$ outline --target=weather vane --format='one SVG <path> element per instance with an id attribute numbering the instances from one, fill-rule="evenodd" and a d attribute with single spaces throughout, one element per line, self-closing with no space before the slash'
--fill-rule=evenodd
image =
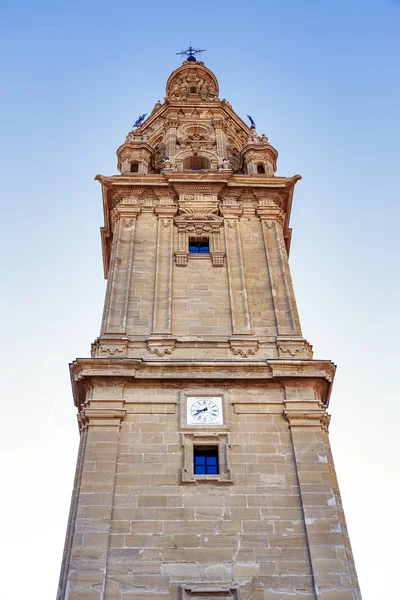
<path id="1" fill-rule="evenodd" d="M 147 115 L 147 113 L 140 115 L 136 121 L 133 126 L 133 128 L 136 128 L 140 126 L 144 121 Z"/>
<path id="2" fill-rule="evenodd" d="M 187 50 L 176 53 L 176 55 L 188 56 L 187 60 L 196 62 L 195 54 L 199 54 L 206 51 L 206 49 L 196 49 L 191 46 L 191 42 L 190 41 L 190 45 Z"/>
<path id="3" fill-rule="evenodd" d="M 250 129 L 255 129 L 256 127 L 256 125 L 253 119 L 250 115 L 247 115 L 247 116 L 249 120 L 251 125 Z"/>

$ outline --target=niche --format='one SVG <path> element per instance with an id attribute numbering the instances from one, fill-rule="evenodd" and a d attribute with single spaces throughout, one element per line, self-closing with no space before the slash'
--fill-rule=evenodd
<path id="1" fill-rule="evenodd" d="M 198 156 L 192 156 L 185 158 L 183 162 L 183 166 L 184 170 L 199 170 L 210 169 L 210 161 L 204 157 Z"/>

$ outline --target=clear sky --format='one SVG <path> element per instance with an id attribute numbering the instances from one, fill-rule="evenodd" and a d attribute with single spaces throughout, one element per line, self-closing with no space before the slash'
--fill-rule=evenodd
<path id="1" fill-rule="evenodd" d="M 3 475 L 1 543 L 2 599 L 55 600 L 78 443 L 78 435 L 67 364 L 78 356 L 87 356 L 99 330 L 104 290 L 99 231 L 103 221 L 100 185 L 94 181 L 95 174 L 116 174 L 116 150 L 140 113 L 150 112 L 158 99 L 163 100 L 167 76 L 182 63 L 175 53 L 191 44 L 207 49 L 203 61 L 218 77 L 221 97 L 229 100 L 242 119 L 249 113 L 279 152 L 278 175 L 303 174 L 296 188 L 292 217 L 293 235 L 291 266 L 304 334 L 314 346 L 316 358 L 329 358 L 339 365 L 331 403 L 331 440 L 364 600 L 395 597 L 398 589 L 399 483 L 399 278 L 398 210 L 399 200 L 399 0 L 294 0 L 239 2 L 102 1 L 37 2 L 3 0 L 0 9 L 0 52 L 1 74 L 0 115 L 0 167 L 2 174 L 2 357 L 0 438 Z"/>

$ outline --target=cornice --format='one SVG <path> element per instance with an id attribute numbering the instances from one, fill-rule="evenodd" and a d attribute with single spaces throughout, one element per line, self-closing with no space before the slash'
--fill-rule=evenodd
<path id="1" fill-rule="evenodd" d="M 119 156 L 121 152 L 125 149 L 146 149 L 153 157 L 154 153 L 154 148 L 146 141 L 141 140 L 141 141 L 134 142 L 132 141 L 124 142 L 116 151 L 117 156 Z"/>
<path id="2" fill-rule="evenodd" d="M 124 175 L 120 175 L 104 176 L 99 174 L 95 176 L 95 180 L 100 182 L 105 187 L 108 189 L 119 186 L 124 187 L 135 187 L 147 185 L 150 186 L 168 186 L 168 182 L 164 176 L 159 174 L 149 174 L 141 176 L 135 175 L 130 176 Z"/>
<path id="3" fill-rule="evenodd" d="M 144 359 L 105 357 L 107 358 L 79 358 L 70 365 L 70 371 L 75 403 L 80 408 L 85 401 L 87 385 L 92 379 L 99 378 L 131 380 L 182 380 L 186 379 L 241 380 L 266 380 L 277 379 L 281 380 L 306 379 L 311 379 L 319 382 L 324 405 L 328 405 L 331 387 L 336 367 L 332 362 L 327 360 L 287 359 L 269 359 L 265 361 L 242 359 L 217 361 L 195 360 L 186 360 Z"/>
<path id="4" fill-rule="evenodd" d="M 255 175 L 257 176 L 250 175 L 234 174 L 228 184 L 230 186 L 248 186 L 255 187 L 278 188 L 287 188 L 292 189 L 297 182 L 302 179 L 301 175 L 297 174 L 291 177 L 285 177 L 262 175 Z"/>

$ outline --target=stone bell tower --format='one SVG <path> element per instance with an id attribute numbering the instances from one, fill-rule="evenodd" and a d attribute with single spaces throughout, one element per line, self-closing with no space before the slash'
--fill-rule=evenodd
<path id="1" fill-rule="evenodd" d="M 158 101 L 149 117 L 129 134 L 117 152 L 119 175 L 96 177 L 102 187 L 105 224 L 101 231 L 105 275 L 108 281 L 100 336 L 92 346 L 91 358 L 78 359 L 70 366 L 81 439 L 57 600 L 290 600 L 361 600 L 328 438 L 329 417 L 327 410 L 335 368 L 330 361 L 313 359 L 312 346 L 303 338 L 288 263 L 291 234 L 289 223 L 294 186 L 301 176 L 276 177 L 277 150 L 236 114 L 229 102 L 220 99 L 216 76 L 191 55 L 168 79 L 164 104 Z"/>

